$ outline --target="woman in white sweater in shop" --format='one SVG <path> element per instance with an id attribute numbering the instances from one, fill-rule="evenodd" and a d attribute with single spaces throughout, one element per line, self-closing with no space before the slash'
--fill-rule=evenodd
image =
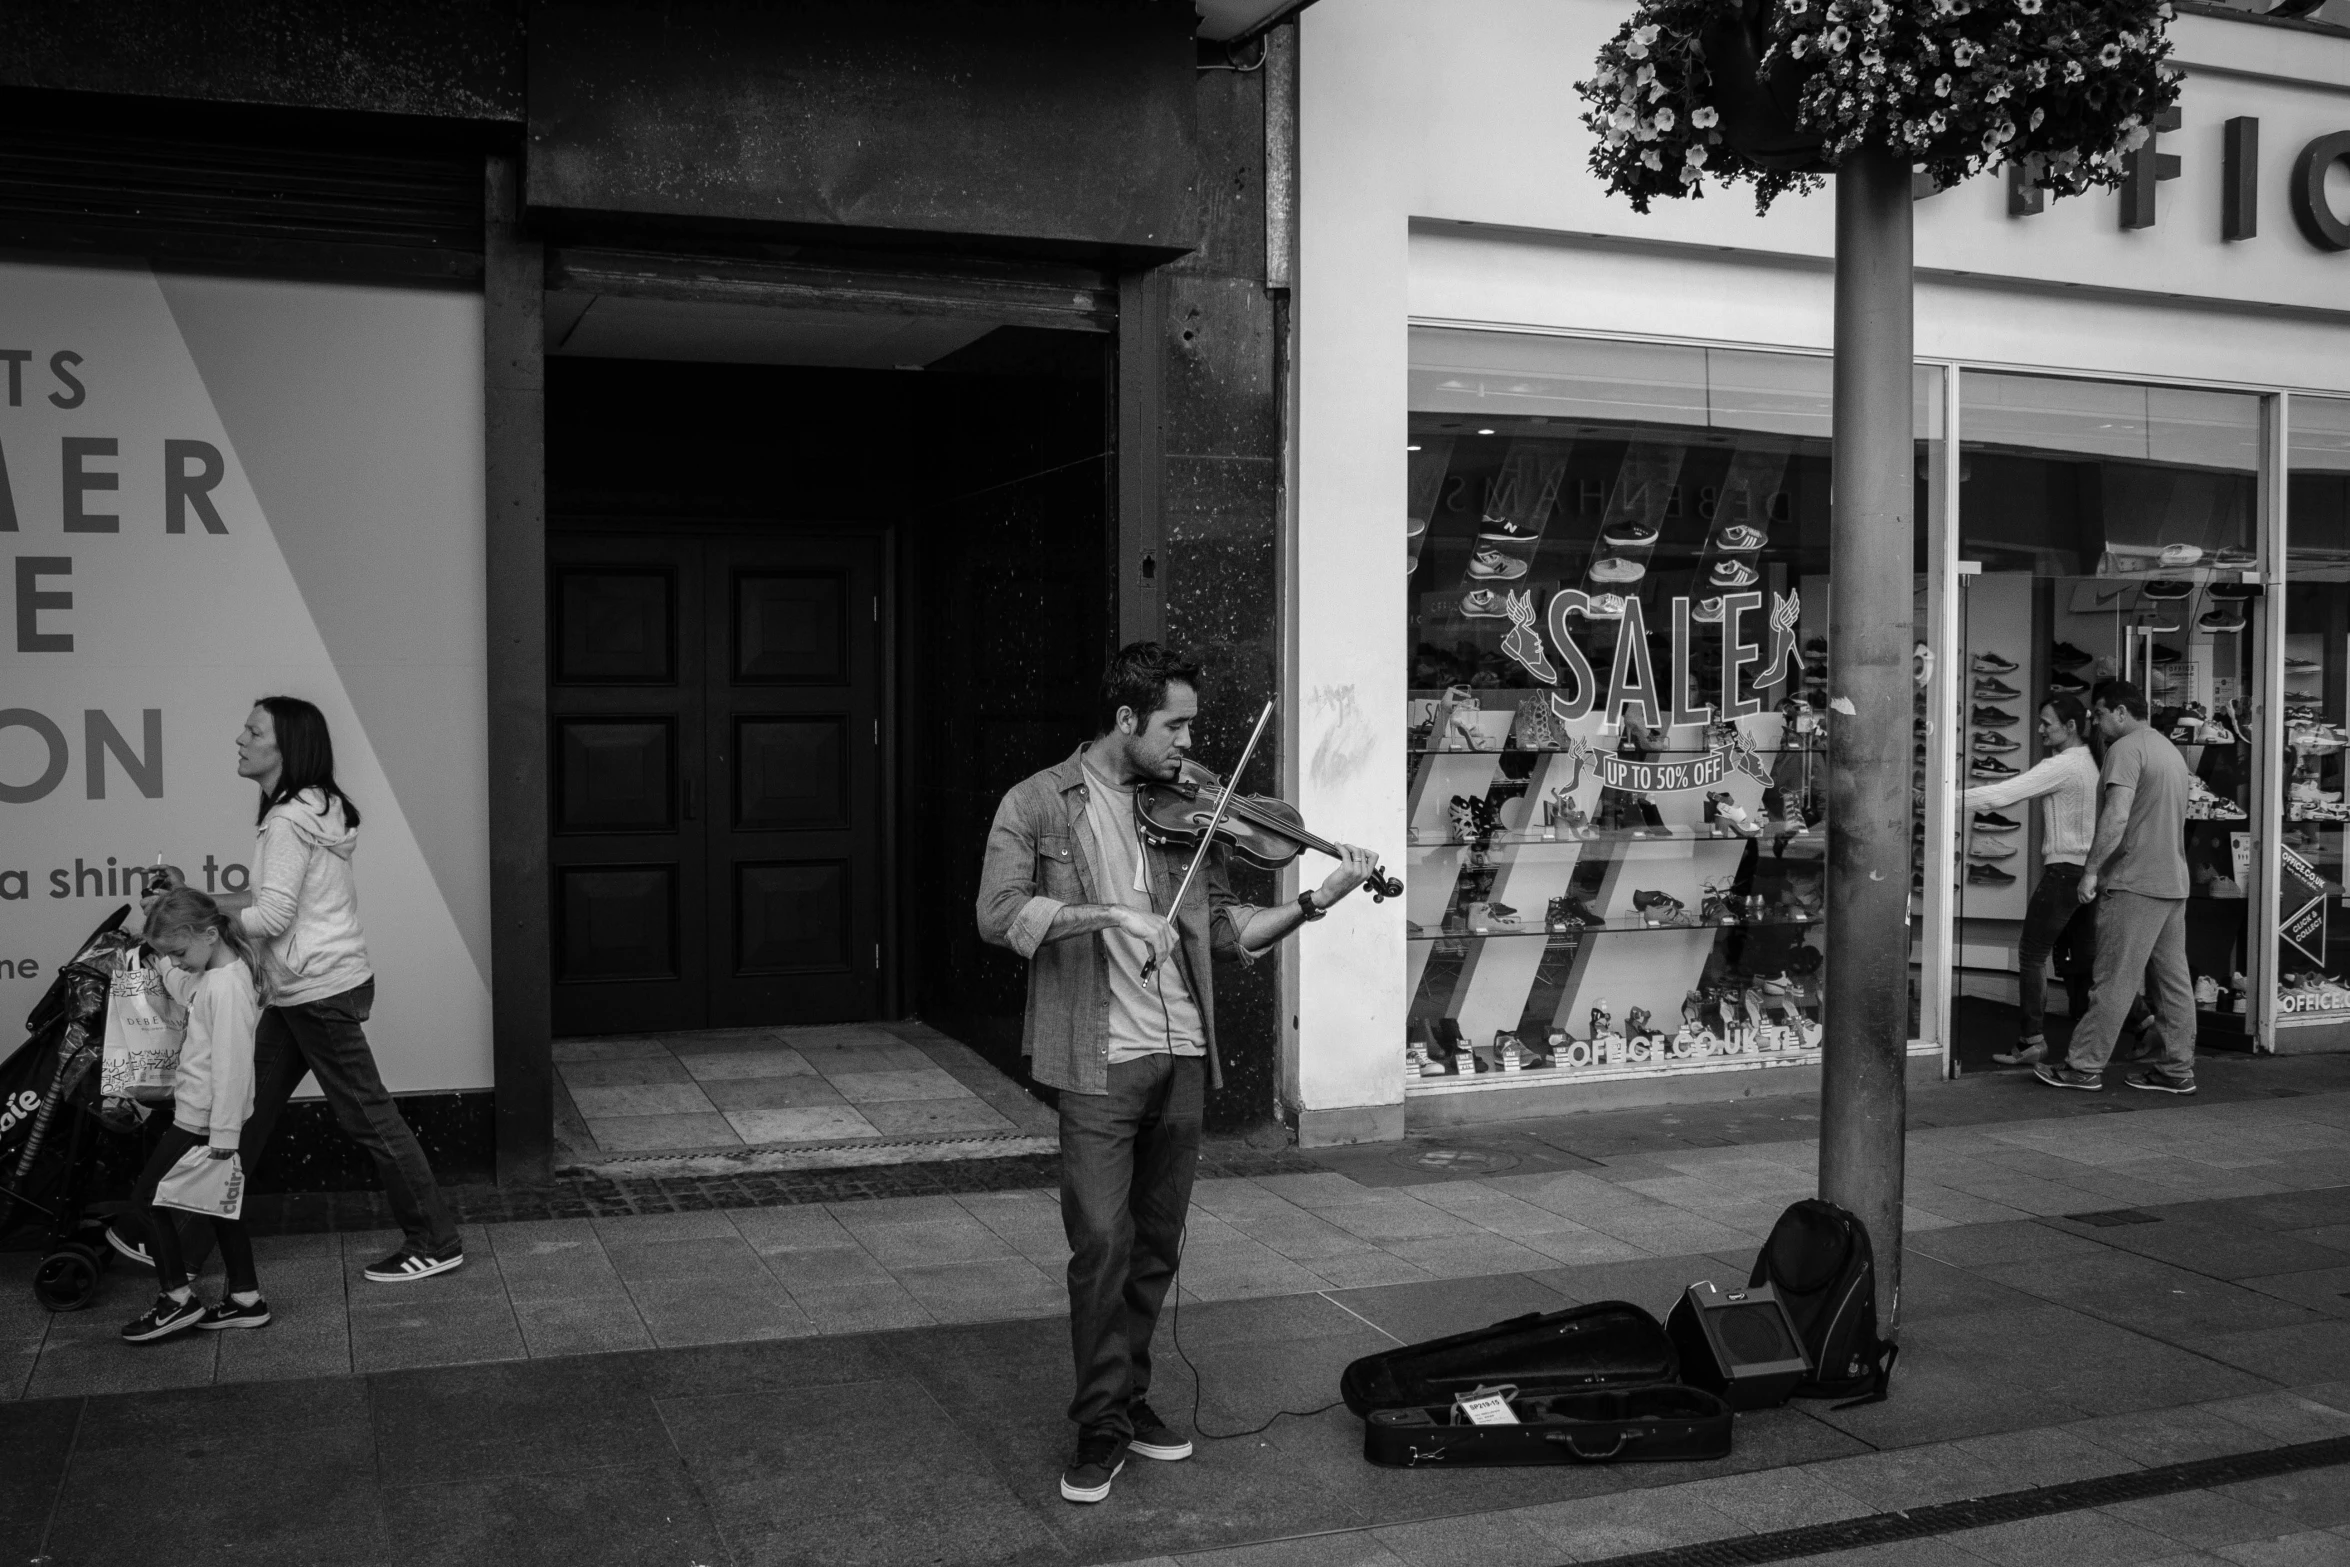
<path id="1" fill-rule="evenodd" d="M 398 1251 L 364 1270 L 370 1281 L 399 1283 L 460 1267 L 464 1258 L 454 1219 L 416 1138 L 385 1088 L 363 1028 L 373 1006 L 374 978 L 358 919 L 353 859 L 361 813 L 336 784 L 331 740 L 325 718 L 315 706 L 296 697 L 272 696 L 257 701 L 237 741 L 238 772 L 262 791 L 252 892 L 218 896 L 263 951 L 270 999 L 260 1019 L 255 1049 L 253 1114 L 244 1129 L 243 1148 L 248 1173 L 259 1166 L 277 1115 L 305 1076 L 314 1073 L 340 1127 L 370 1155 L 406 1239 Z M 175 888 L 183 882 L 177 867 L 162 867 L 161 886 Z"/>
<path id="2" fill-rule="evenodd" d="M 2047 1058 L 2044 1018 L 2047 968 L 2052 954 L 2057 955 L 2075 1020 L 2086 1013 L 2094 948 L 2094 906 L 2078 901 L 2078 887 L 2095 828 L 2099 768 L 2087 743 L 2087 712 L 2075 696 L 2058 694 L 2041 706 L 2037 720 L 2043 759 L 2016 777 L 1965 789 L 1960 796 L 1961 808 L 1971 813 L 1968 834 L 1970 852 L 2014 830 L 2016 825 L 1982 821 L 1982 814 L 2033 799 L 2042 801 L 2042 872 L 2029 901 L 2018 947 L 2021 1029 L 2016 1047 L 1992 1058 L 2002 1065 L 2035 1065 Z"/>

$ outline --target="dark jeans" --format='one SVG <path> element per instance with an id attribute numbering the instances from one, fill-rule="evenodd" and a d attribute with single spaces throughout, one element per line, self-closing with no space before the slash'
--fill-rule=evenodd
<path id="1" fill-rule="evenodd" d="M 1150 1381 L 1150 1348 L 1160 1310 L 1175 1276 L 1197 1163 L 1204 1098 L 1204 1059 L 1160 1054 L 1110 1066 L 1105 1094 L 1060 1093 L 1061 1204 L 1071 1255 L 1067 1273 L 1076 1388 L 1068 1414 L 1082 1431 L 1105 1429 L 1131 1437 L 1130 1404 L 1146 1396 Z"/>
<path id="2" fill-rule="evenodd" d="M 189 1283 L 190 1274 L 183 1260 L 175 1219 L 201 1226 L 208 1225 L 222 1253 L 229 1292 L 255 1292 L 258 1288 L 252 1243 L 241 1221 L 154 1207 L 153 1201 L 158 1183 L 189 1150 L 206 1146 L 208 1139 L 175 1125 L 166 1126 L 134 1188 L 133 1209 L 146 1227 L 160 1291 L 167 1293 Z"/>
<path id="3" fill-rule="evenodd" d="M 2078 902 L 2078 890 L 2083 868 L 2078 865 L 2046 864 L 2030 899 L 2018 946 L 2021 1035 L 2028 1039 L 2044 1034 L 2046 975 L 2051 955 L 2066 987 L 2076 1028 L 2089 1009 L 2095 938 L 2094 907 Z"/>

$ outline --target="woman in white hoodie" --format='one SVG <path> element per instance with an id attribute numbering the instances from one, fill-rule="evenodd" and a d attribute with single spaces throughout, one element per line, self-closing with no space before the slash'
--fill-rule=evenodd
<path id="1" fill-rule="evenodd" d="M 373 1282 L 404 1282 L 461 1267 L 464 1255 L 454 1220 L 421 1148 L 384 1086 L 362 1027 L 371 1011 L 375 983 L 359 921 L 352 861 L 361 814 L 335 782 L 331 740 L 325 718 L 313 704 L 297 698 L 274 695 L 258 700 L 237 740 L 238 772 L 261 788 L 257 850 L 250 894 L 221 895 L 221 906 L 235 910 L 242 931 L 262 945 L 270 1003 L 262 1013 L 256 1041 L 254 1107 L 242 1141 L 248 1171 L 258 1167 L 276 1117 L 305 1075 L 314 1073 L 338 1123 L 372 1157 L 405 1238 L 400 1249 L 364 1271 Z M 175 888 L 183 883 L 177 867 L 162 867 L 162 885 Z"/>

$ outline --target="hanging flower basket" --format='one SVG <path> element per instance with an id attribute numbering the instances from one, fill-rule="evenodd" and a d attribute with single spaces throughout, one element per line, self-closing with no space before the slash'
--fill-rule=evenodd
<path id="1" fill-rule="evenodd" d="M 1587 105 L 1581 118 L 1596 138 L 1589 164 L 1609 189 L 1645 213 L 1656 196 L 1702 196 L 1705 178 L 1752 184 L 1761 211 L 1785 191 L 1809 189 L 1857 148 L 1880 148 L 1905 158 L 1947 187 L 1997 164 L 2022 163 L 2031 183 L 2060 196 L 2123 182 L 2126 155 L 2147 141 L 2150 125 L 2179 95 L 2165 28 L 2173 13 L 2168 0 L 1644 0 L 1600 53 L 1595 75 L 1575 86 Z"/>

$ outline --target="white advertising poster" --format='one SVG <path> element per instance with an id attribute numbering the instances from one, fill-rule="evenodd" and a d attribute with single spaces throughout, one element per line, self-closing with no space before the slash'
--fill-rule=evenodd
<path id="1" fill-rule="evenodd" d="M 463 292 L 158 274 L 140 267 L 0 265 L 0 844 L 0 1050 L 14 1048 L 22 1020 L 90 929 L 140 890 L 129 870 L 168 859 L 201 888 L 239 890 L 249 881 L 258 791 L 235 774 L 233 741 L 255 697 L 287 693 L 317 703 L 331 724 L 339 780 L 364 813 L 356 863 L 361 915 L 378 986 L 370 1041 L 394 1091 L 479 1089 L 491 1085 L 480 298 Z"/>

